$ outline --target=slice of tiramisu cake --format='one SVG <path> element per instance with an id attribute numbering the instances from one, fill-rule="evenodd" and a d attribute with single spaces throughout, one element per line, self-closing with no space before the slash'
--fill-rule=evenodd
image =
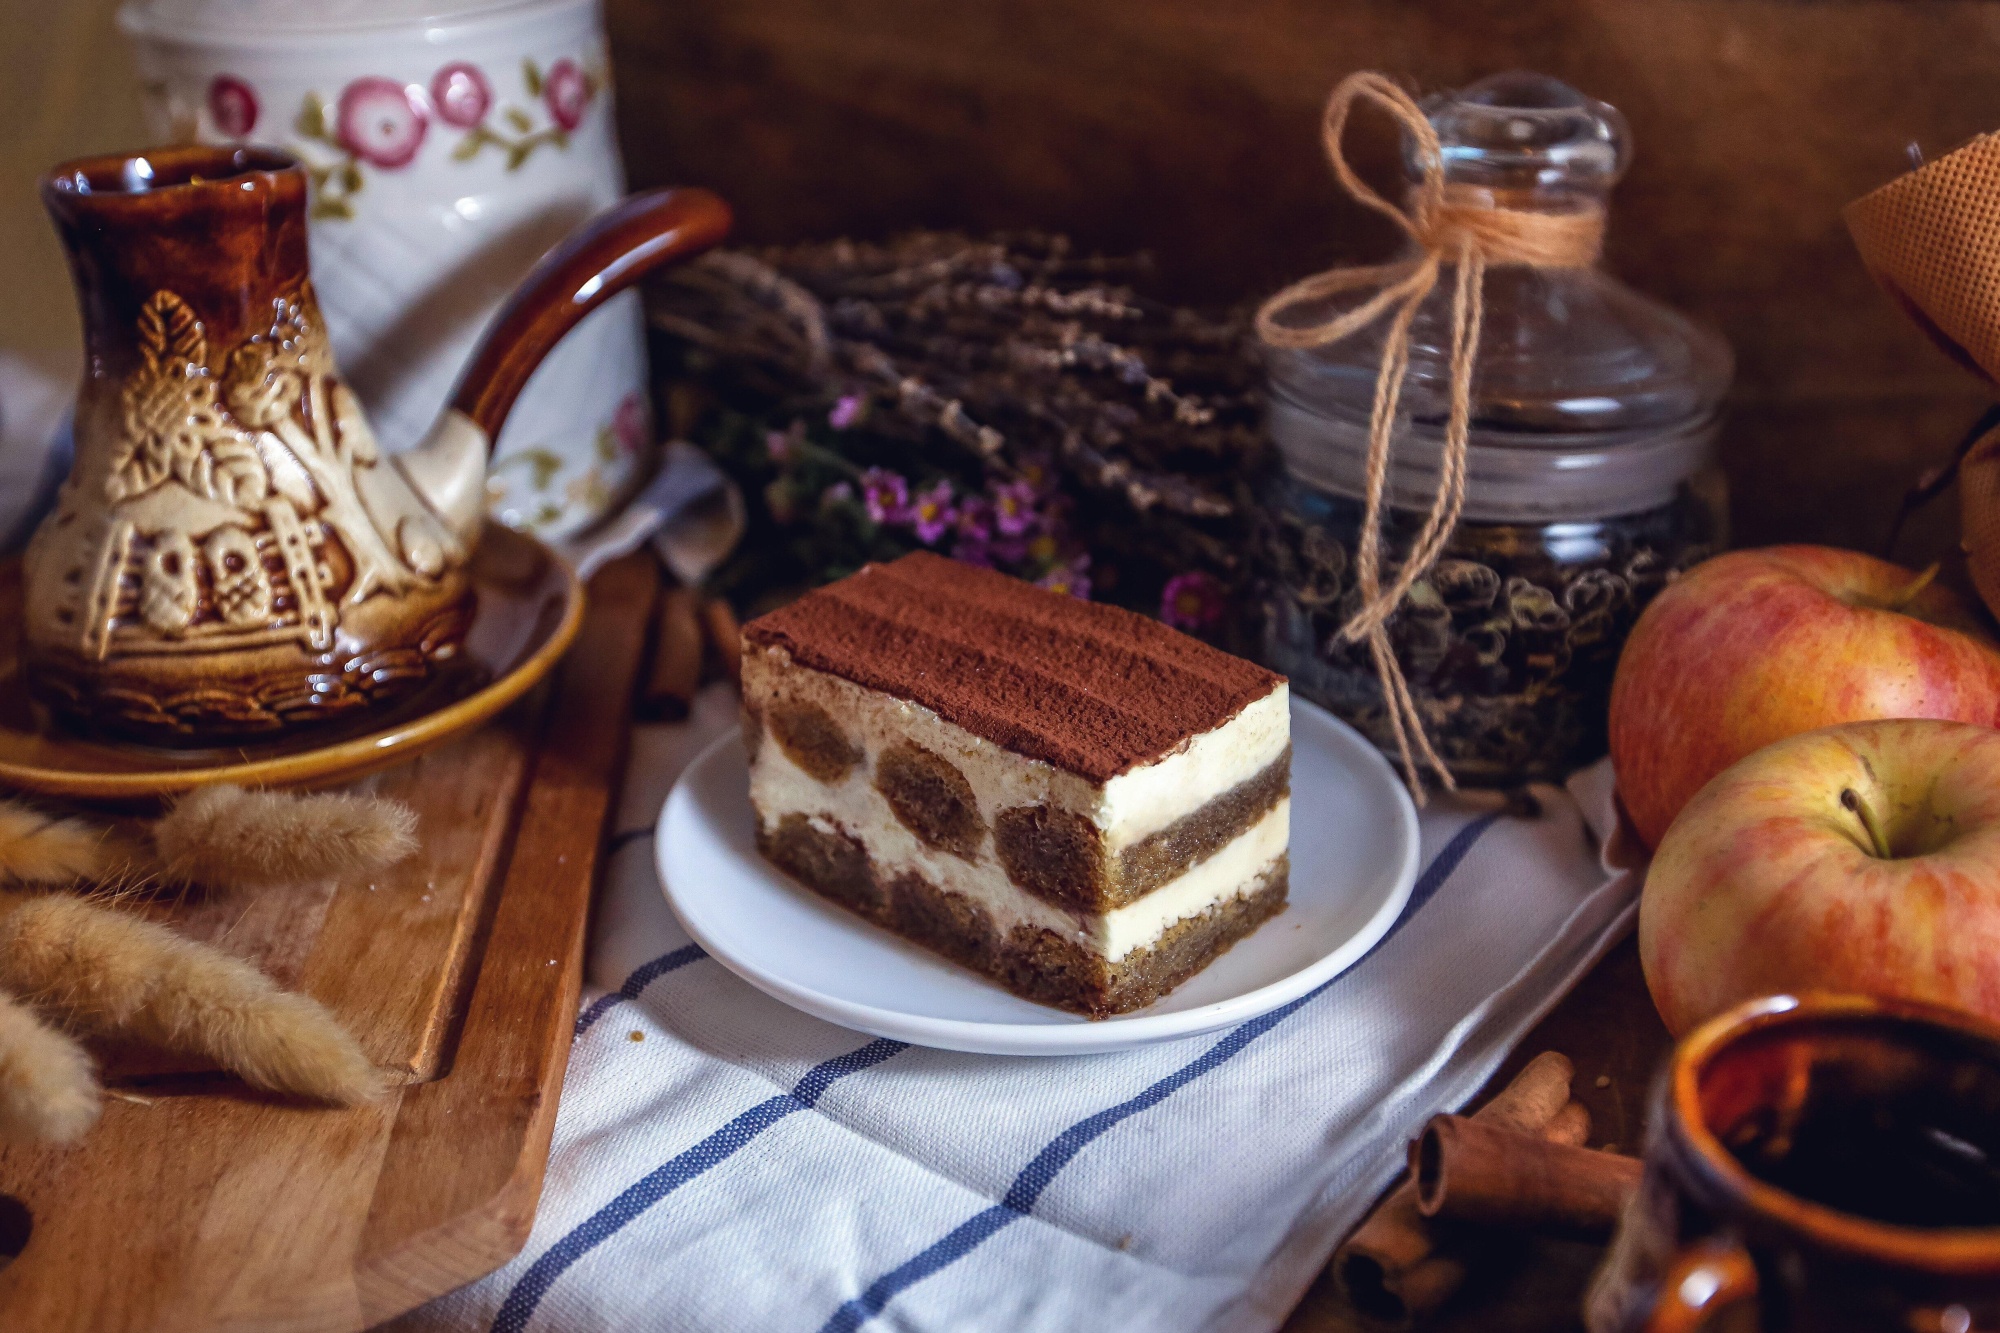
<path id="1" fill-rule="evenodd" d="M 745 626 L 742 682 L 759 850 L 800 882 L 857 914 L 984 974 L 1023 997 L 1101 1017 L 1150 1004 L 1283 908 L 1287 892 L 1290 757 L 1286 680 L 1139 615 L 1073 598 L 930 554 L 915 554 L 827 586 Z"/>

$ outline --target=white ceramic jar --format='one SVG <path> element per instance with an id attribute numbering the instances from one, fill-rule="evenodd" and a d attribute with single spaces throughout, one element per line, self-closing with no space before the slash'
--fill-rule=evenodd
<path id="1" fill-rule="evenodd" d="M 153 129 L 176 140 L 277 145 L 304 159 L 312 180 L 310 237 L 316 288 L 338 359 L 389 450 L 412 447 L 437 416 L 486 321 L 546 248 L 625 192 L 615 140 L 605 40 L 596 0 L 130 0 L 120 20 L 133 41 Z M 652 442 L 645 377 L 643 316 L 630 292 L 587 318 L 537 370 L 499 437 L 489 491 L 494 516 L 552 539 L 571 535 L 605 512 L 649 465 Z"/>

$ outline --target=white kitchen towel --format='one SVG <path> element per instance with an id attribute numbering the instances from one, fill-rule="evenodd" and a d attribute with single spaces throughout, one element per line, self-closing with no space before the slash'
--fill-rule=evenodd
<path id="1" fill-rule="evenodd" d="M 734 697 L 719 689 L 703 694 L 689 723 L 640 729 L 589 960 L 589 973 L 539 1213 L 521 1255 L 490 1277 L 397 1320 L 392 1329 L 559 1333 L 672 1330 L 730 1333 L 1022 1330 L 1272 1330 L 1282 1322 L 1345 1231 L 1400 1168 L 1402 1144 L 1428 1115 L 1468 1101 L 1531 1026 L 1630 925 L 1638 882 L 1604 868 L 1591 829 L 1610 826 L 1608 766 L 1586 771 L 1565 790 L 1538 788 L 1539 816 L 1507 815 L 1493 799 L 1434 799 L 1422 817 L 1423 869 L 1407 911 L 1368 957 L 1318 991 L 1231 1031 L 1122 1053 L 1058 1058 L 987 1057 L 921 1049 L 848 1031 L 796 1013 L 732 976 L 687 939 L 662 901 L 653 869 L 651 824 L 673 778 L 707 740 L 735 723 Z"/>

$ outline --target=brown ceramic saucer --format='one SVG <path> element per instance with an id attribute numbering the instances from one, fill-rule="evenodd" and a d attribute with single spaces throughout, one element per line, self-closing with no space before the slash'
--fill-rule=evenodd
<path id="1" fill-rule="evenodd" d="M 17 653 L 22 599 L 19 561 L 0 563 L 0 773 L 0 789 L 81 799 L 142 800 L 218 783 L 318 786 L 347 781 L 409 759 L 489 720 L 542 679 L 563 655 L 581 626 L 584 593 L 573 571 L 551 549 L 532 537 L 489 523 L 470 565 L 478 604 L 458 658 L 432 681 L 388 711 L 267 741 L 215 749 L 165 749 L 87 738 L 63 730 L 30 704 Z"/>

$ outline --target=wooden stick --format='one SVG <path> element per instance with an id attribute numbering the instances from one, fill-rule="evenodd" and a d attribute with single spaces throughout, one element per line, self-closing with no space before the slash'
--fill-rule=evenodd
<path id="1" fill-rule="evenodd" d="M 709 641 L 716 651 L 724 669 L 732 681 L 740 680 L 741 666 L 741 629 L 739 621 L 727 601 L 715 597 L 705 602 L 702 608 L 702 615 Z"/>
<path id="2" fill-rule="evenodd" d="M 684 719 L 700 686 L 704 638 L 700 596 L 692 589 L 680 585 L 664 589 L 656 610 L 653 654 L 638 703 L 643 716 L 672 720 Z"/>
<path id="3" fill-rule="evenodd" d="M 1440 1251 L 1431 1225 L 1419 1212 L 1414 1178 L 1394 1189 L 1336 1252 L 1333 1271 L 1338 1284 L 1354 1308 L 1380 1319 L 1405 1324 L 1442 1306 L 1463 1281 L 1467 1271 L 1461 1257 Z M 1565 1056 L 1553 1051 L 1537 1055 L 1508 1086 L 1477 1112 L 1474 1118 L 1524 1133 L 1553 1133 L 1566 1143 L 1583 1143 L 1589 1132 L 1589 1110 L 1569 1099 L 1574 1067 Z"/>
<path id="4" fill-rule="evenodd" d="M 1639 1182 L 1641 1164 L 1636 1158 L 1564 1144 L 1465 1117 L 1439 1114 L 1430 1121 L 1417 1141 L 1415 1178 L 1419 1210 L 1423 1217 L 1518 1228 L 1581 1239 L 1607 1238 Z"/>

